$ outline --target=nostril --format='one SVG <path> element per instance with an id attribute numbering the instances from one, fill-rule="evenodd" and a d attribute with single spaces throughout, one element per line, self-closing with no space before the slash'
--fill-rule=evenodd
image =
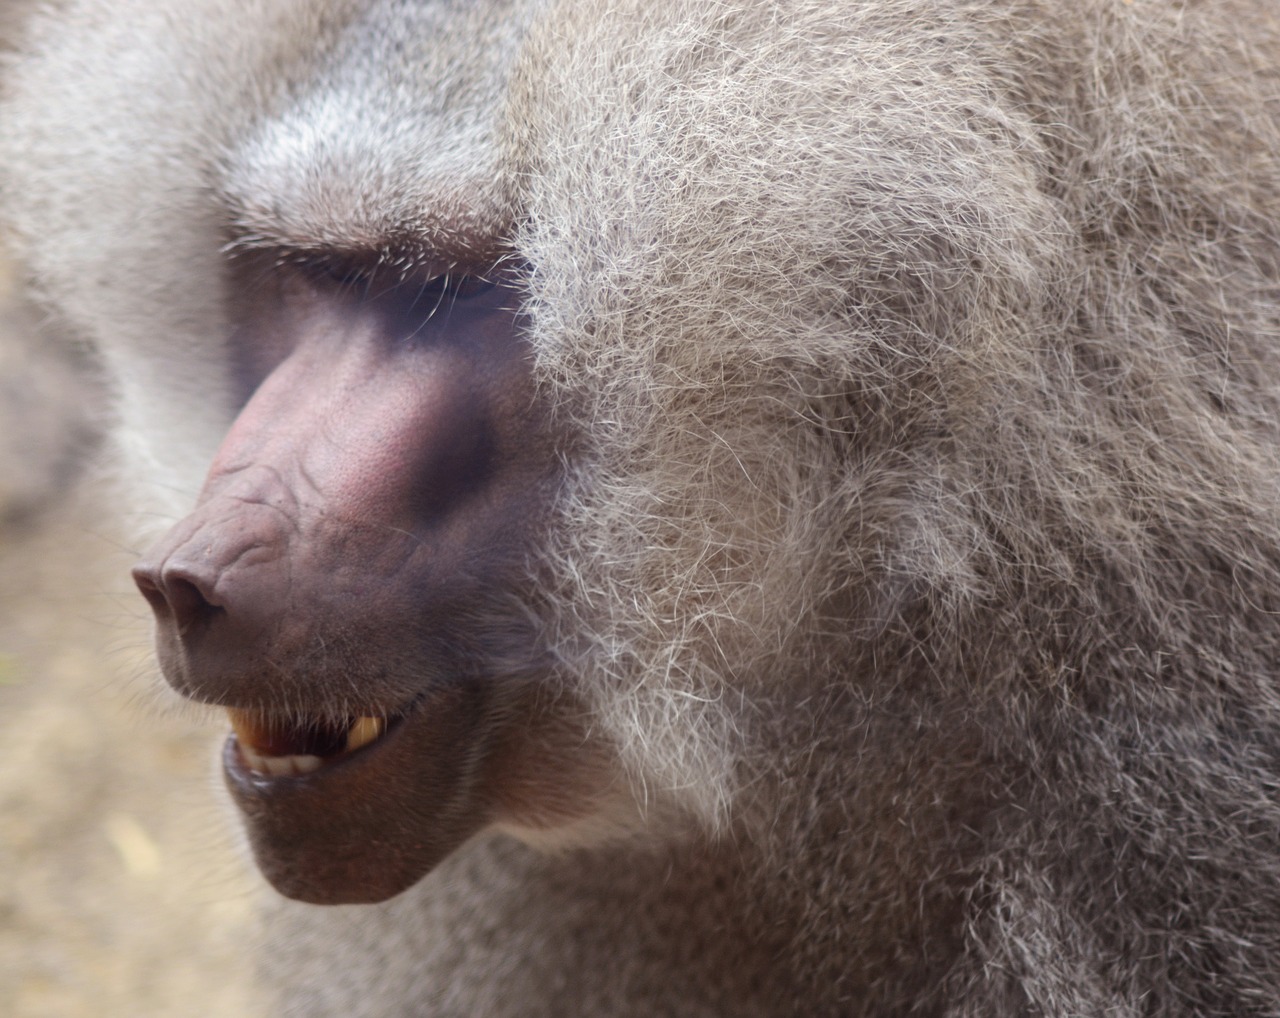
<path id="1" fill-rule="evenodd" d="M 143 566 L 137 566 L 131 571 L 136 585 L 157 616 L 166 615 L 169 611 L 168 602 L 157 581 L 153 578 L 149 569 Z"/>
<path id="2" fill-rule="evenodd" d="M 204 594 L 200 586 L 193 580 L 180 575 L 166 576 L 166 586 L 169 604 L 180 635 L 185 633 L 194 624 L 205 622 L 223 609 L 213 604 Z"/>
<path id="3" fill-rule="evenodd" d="M 158 570 L 141 564 L 133 569 L 133 577 L 140 591 L 151 607 L 158 621 L 171 623 L 181 636 L 193 625 L 204 622 L 224 609 L 212 602 L 199 578 L 179 567 L 168 567 Z"/>

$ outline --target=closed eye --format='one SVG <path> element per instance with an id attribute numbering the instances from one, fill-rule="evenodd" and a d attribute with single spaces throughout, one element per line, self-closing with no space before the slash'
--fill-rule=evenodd
<path id="1" fill-rule="evenodd" d="M 399 285 L 411 292 L 416 285 L 410 307 L 415 312 L 433 314 L 439 307 L 459 301 L 465 301 L 489 292 L 499 284 L 491 278 L 466 272 L 447 272 L 417 284 L 408 279 Z"/>
<path id="2" fill-rule="evenodd" d="M 317 287 L 336 290 L 348 297 L 363 301 L 392 299 L 405 311 L 430 316 L 441 308 L 485 294 L 499 284 L 491 276 L 455 269 L 424 277 L 357 256 L 332 254 L 319 257 L 308 257 L 297 262 L 299 270 Z"/>

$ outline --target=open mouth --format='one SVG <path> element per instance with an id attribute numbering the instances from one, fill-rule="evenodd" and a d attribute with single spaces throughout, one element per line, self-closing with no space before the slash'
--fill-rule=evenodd
<path id="1" fill-rule="evenodd" d="M 483 734 L 488 717 L 486 688 L 482 684 L 459 682 L 433 687 L 385 714 L 370 703 L 368 715 L 302 717 L 279 710 L 228 708 L 232 730 L 223 747 L 223 775 L 232 799 L 242 814 L 256 860 L 268 880 L 286 896 L 323 905 L 383 901 L 412 885 L 488 821 L 489 808 L 478 787 L 481 777 L 476 761 L 485 744 Z"/>
<path id="2" fill-rule="evenodd" d="M 248 770 L 264 776 L 281 777 L 309 774 L 328 764 L 344 758 L 380 740 L 400 717 L 355 716 L 339 721 L 291 720 L 260 711 L 235 708 L 227 708 L 241 759 Z"/>

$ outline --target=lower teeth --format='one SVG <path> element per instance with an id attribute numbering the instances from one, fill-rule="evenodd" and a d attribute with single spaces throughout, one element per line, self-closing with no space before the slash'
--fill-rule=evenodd
<path id="1" fill-rule="evenodd" d="M 317 770 L 323 764 L 323 758 L 312 755 L 266 756 L 258 753 L 241 741 L 239 750 L 250 770 L 275 776 L 290 776 L 306 774 Z"/>

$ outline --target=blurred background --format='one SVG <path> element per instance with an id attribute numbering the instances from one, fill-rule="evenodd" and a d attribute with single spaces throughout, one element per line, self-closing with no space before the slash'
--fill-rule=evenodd
<path id="1" fill-rule="evenodd" d="M 147 609 L 128 577 L 135 552 L 104 477 L 103 398 L 90 355 L 56 321 L 24 299 L 21 268 L 7 255 L 0 225 L 0 1017 L 9 1018 L 112 1018 L 116 1016 L 265 1015 L 252 980 L 251 898 L 262 891 L 236 840 L 236 825 L 221 797 L 215 757 L 226 726 L 215 714 L 179 708 L 160 688 L 150 658 Z M 30 0 L 0 0 L 0 50 L 15 45 Z"/>

